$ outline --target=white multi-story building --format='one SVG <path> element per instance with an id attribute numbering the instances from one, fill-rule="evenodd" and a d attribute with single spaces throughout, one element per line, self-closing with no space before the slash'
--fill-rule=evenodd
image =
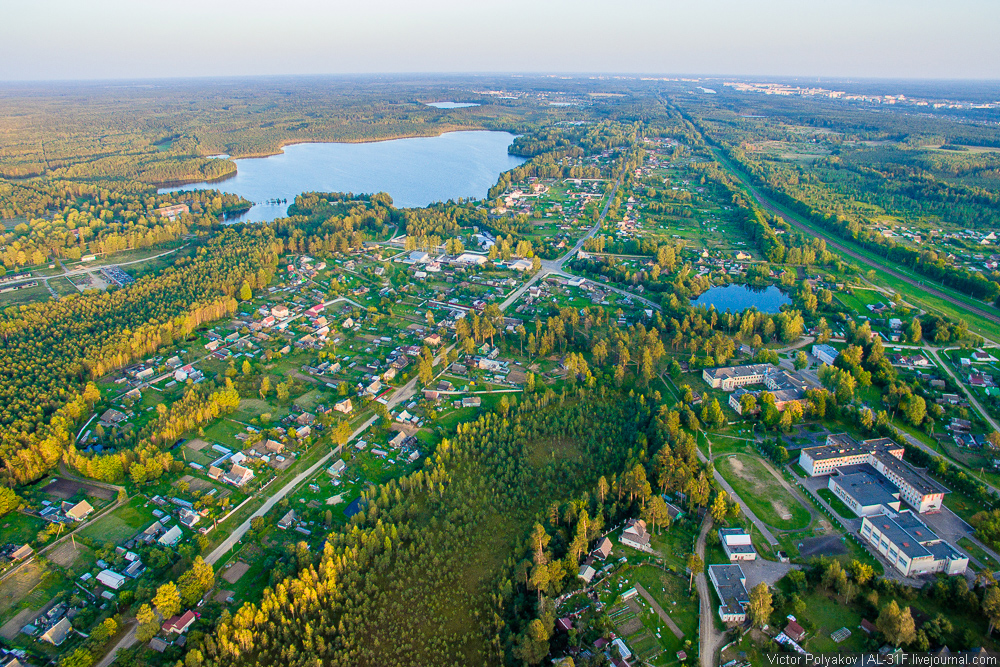
<path id="1" fill-rule="evenodd" d="M 725 391 L 733 391 L 738 387 L 755 384 L 764 384 L 765 376 L 775 368 L 769 364 L 756 364 L 752 365 L 721 367 L 703 370 L 703 380 L 714 389 L 721 389 Z"/>
<path id="2" fill-rule="evenodd" d="M 936 573 L 940 572 L 949 575 L 965 574 L 968 564 L 968 557 L 946 542 L 942 540 L 909 510 L 905 510 L 896 515 L 882 514 L 864 517 L 860 533 L 863 539 L 905 576 Z"/>
<path id="3" fill-rule="evenodd" d="M 871 439 L 859 443 L 846 434 L 830 434 L 825 445 L 803 449 L 800 454 L 799 465 L 811 476 L 827 475 L 849 466 L 870 466 L 862 472 L 875 472 L 898 489 L 900 497 L 920 513 L 937 512 L 941 510 L 944 495 L 948 490 L 921 470 L 916 469 L 903 461 L 904 447 L 887 438 Z"/>
<path id="4" fill-rule="evenodd" d="M 817 344 L 812 346 L 812 355 L 820 361 L 829 365 L 833 365 L 840 352 L 835 348 L 827 344 Z"/>

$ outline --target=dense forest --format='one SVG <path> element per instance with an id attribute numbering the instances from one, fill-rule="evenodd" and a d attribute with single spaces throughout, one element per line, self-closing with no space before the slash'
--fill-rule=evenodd
<path id="1" fill-rule="evenodd" d="M 267 286 L 276 267 L 277 257 L 274 234 L 268 227 L 225 230 L 210 240 L 193 259 L 184 260 L 158 274 L 144 277 L 125 287 L 36 305 L 7 308 L 0 316 L 0 334 L 5 342 L 0 350 L 0 457 L 4 464 L 3 477 L 9 482 L 24 483 L 38 478 L 54 465 L 72 441 L 72 427 L 97 399 L 95 386 L 85 390 L 89 381 L 150 354 L 168 342 L 184 338 L 202 324 L 234 312 L 237 292 L 246 281 L 252 288 Z"/>
<path id="2" fill-rule="evenodd" d="M 210 665 L 233 664 L 333 665 L 538 664 L 548 652 L 554 619 L 550 598 L 579 585 L 575 572 L 594 539 L 620 520 L 651 508 L 652 481 L 665 491 L 685 490 L 695 506 L 707 504 L 712 489 L 709 480 L 694 455 L 694 443 L 665 408 L 659 411 L 645 396 L 606 394 L 602 391 L 557 396 L 551 392 L 529 395 L 522 402 L 460 426 L 454 438 L 443 441 L 424 469 L 366 493 L 366 508 L 346 531 L 329 535 L 323 553 L 301 564 L 297 575 L 268 588 L 260 605 L 247 604 L 189 650 Z"/>

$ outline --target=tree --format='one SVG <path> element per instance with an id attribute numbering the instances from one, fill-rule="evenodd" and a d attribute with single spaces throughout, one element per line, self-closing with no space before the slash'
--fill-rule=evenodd
<path id="1" fill-rule="evenodd" d="M 704 563 L 701 557 L 697 553 L 693 552 L 688 556 L 686 565 L 690 575 L 689 580 L 689 592 L 693 584 L 694 578 L 704 570 Z"/>
<path id="2" fill-rule="evenodd" d="M 152 601 L 157 610 L 164 620 L 175 615 L 180 612 L 181 602 L 180 592 L 174 582 L 167 582 L 159 587 Z"/>
<path id="3" fill-rule="evenodd" d="M 909 422 L 915 426 L 919 426 L 924 420 L 926 416 L 926 402 L 922 397 L 913 395 L 909 399 L 905 408 L 905 415 Z"/>
<path id="4" fill-rule="evenodd" d="M 909 326 L 907 332 L 907 337 L 910 343 L 915 344 L 919 343 L 922 338 L 922 329 L 920 321 L 918 318 L 914 317 Z"/>
<path id="5" fill-rule="evenodd" d="M 284 403 L 288 401 L 289 395 L 289 388 L 287 382 L 282 382 L 277 385 L 276 390 L 278 399 L 280 403 Z"/>
<path id="6" fill-rule="evenodd" d="M 749 594 L 749 599 L 748 612 L 752 625 L 756 627 L 761 627 L 766 624 L 773 610 L 772 601 L 772 595 L 769 588 L 766 583 L 761 582 L 752 588 Z"/>
<path id="7" fill-rule="evenodd" d="M 995 584 L 986 589 L 981 605 L 982 610 L 989 621 L 988 636 L 1000 620 L 1000 589 Z"/>
<path id="8" fill-rule="evenodd" d="M 873 578 L 875 573 L 873 567 L 869 564 L 856 560 L 852 560 L 849 566 L 850 571 L 856 582 L 861 586 L 867 585 Z"/>
<path id="9" fill-rule="evenodd" d="M 721 524 L 725 519 L 728 512 L 726 492 L 720 490 L 716 497 L 711 509 L 712 516 L 715 522 Z"/>
<path id="10" fill-rule="evenodd" d="M 607 494 L 609 490 L 609 486 L 606 477 L 602 475 L 598 481 L 597 487 L 597 491 L 598 497 L 601 503 L 603 503 Z"/>
<path id="11" fill-rule="evenodd" d="M 260 385 L 259 394 L 264 401 L 270 392 L 271 386 L 271 382 L 269 376 L 265 375 L 262 379 Z"/>
<path id="12" fill-rule="evenodd" d="M 214 569 L 204 561 L 201 556 L 197 556 L 190 569 L 179 577 L 177 584 L 183 605 L 187 607 L 195 605 L 207 591 L 215 585 Z"/>
<path id="13" fill-rule="evenodd" d="M 799 351 L 797 352 L 794 363 L 795 370 L 800 370 L 806 368 L 808 365 L 808 360 L 807 356 L 804 351 Z"/>
<path id="14" fill-rule="evenodd" d="M 651 497 L 650 501 L 647 505 L 644 513 L 647 521 L 651 523 L 651 528 L 656 529 L 659 527 L 669 526 L 670 516 L 666 502 L 660 495 L 655 495 Z"/>
<path id="15" fill-rule="evenodd" d="M 1000 432 L 992 431 L 986 437 L 989 444 L 993 449 L 1000 449 Z"/>
<path id="16" fill-rule="evenodd" d="M 878 617 L 876 624 L 878 631 L 883 634 L 888 642 L 897 647 L 914 641 L 916 632 L 914 621 L 908 606 L 901 610 L 896 601 L 892 601 L 884 607 Z"/>
<path id="17" fill-rule="evenodd" d="M 524 632 L 518 638 L 514 650 L 515 657 L 530 665 L 540 664 L 549 652 L 549 635 L 540 619 L 534 619 L 528 625 Z"/>
<path id="18" fill-rule="evenodd" d="M 247 281 L 243 281 L 241 288 L 240 287 L 239 297 L 241 301 L 247 301 L 251 300 L 253 296 L 251 287 Z"/>
<path id="19" fill-rule="evenodd" d="M 136 635 L 139 641 L 145 643 L 152 639 L 159 632 L 160 624 L 156 616 L 151 607 L 147 604 L 143 604 L 140 608 L 136 616 L 139 625 L 136 631 Z"/>

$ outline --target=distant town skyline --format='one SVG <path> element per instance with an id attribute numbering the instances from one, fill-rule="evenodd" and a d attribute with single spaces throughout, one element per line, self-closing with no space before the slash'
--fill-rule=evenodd
<path id="1" fill-rule="evenodd" d="M 129 0 L 45 0 L 32 3 L 9 3 L 0 26 L 0 80 L 44 80 L 366 73 L 569 72 L 831 77 L 1000 79 L 1000 3 L 983 0 L 841 0 L 824 4 L 787 0 L 707 0 L 698 3 L 673 0 L 623 0 L 612 5 L 592 0 L 490 3 L 462 2 L 458 0 L 373 0 L 363 3 L 288 0 L 278 3 L 255 0 L 175 0 L 167 4 Z"/>

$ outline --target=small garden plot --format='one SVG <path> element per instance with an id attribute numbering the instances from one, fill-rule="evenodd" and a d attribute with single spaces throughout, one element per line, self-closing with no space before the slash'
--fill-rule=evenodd
<path id="1" fill-rule="evenodd" d="M 70 539 L 66 539 L 46 555 L 52 563 L 64 568 L 69 568 L 80 565 L 74 569 L 81 570 L 86 569 L 87 563 L 92 563 L 97 560 L 92 550 L 82 544 L 75 542 Z"/>
<path id="2" fill-rule="evenodd" d="M 105 500 L 111 500 L 115 498 L 115 493 L 113 490 L 84 483 L 74 481 L 59 477 L 56 477 L 41 489 L 42 492 L 54 497 L 64 500 L 69 500 L 81 492 L 90 497 Z"/>
<path id="3" fill-rule="evenodd" d="M 238 561 L 231 566 L 222 574 L 222 578 L 227 582 L 231 584 L 237 584 L 250 568 L 250 565 L 242 561 Z"/>

